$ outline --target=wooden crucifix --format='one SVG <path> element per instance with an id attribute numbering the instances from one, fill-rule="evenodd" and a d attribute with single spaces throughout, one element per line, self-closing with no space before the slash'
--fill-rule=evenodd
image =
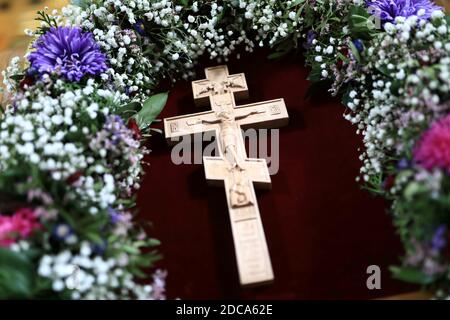
<path id="1" fill-rule="evenodd" d="M 283 99 L 279 99 L 251 104 L 236 106 L 235 99 L 248 98 L 248 89 L 244 74 L 229 75 L 227 66 L 219 66 L 205 69 L 206 79 L 192 82 L 193 94 L 197 105 L 204 106 L 209 102 L 213 110 L 189 115 L 179 116 L 165 119 L 164 124 L 166 137 L 169 142 L 177 141 L 180 137 L 215 130 L 220 157 L 203 157 L 206 178 L 211 184 L 225 186 L 235 250 L 241 286 L 251 286 L 271 282 L 274 278 L 270 258 L 253 185 L 261 187 L 270 188 L 271 182 L 266 159 L 248 159 L 242 134 L 241 127 L 273 128 L 288 124 L 288 113 Z"/>

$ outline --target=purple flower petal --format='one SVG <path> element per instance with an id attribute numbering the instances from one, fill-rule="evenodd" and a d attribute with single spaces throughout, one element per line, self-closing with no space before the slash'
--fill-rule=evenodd
<path id="1" fill-rule="evenodd" d="M 37 49 L 29 55 L 29 60 L 31 65 L 39 74 L 52 73 L 56 73 L 60 74 L 68 80 L 78 82 L 86 75 L 95 76 L 107 70 L 106 57 L 100 50 L 99 46 L 94 40 L 92 33 L 88 32 L 83 33 L 81 29 L 77 27 L 59 27 L 57 28 L 51 28 L 48 32 L 37 39 L 32 48 Z"/>
<path id="2" fill-rule="evenodd" d="M 430 0 L 380 0 L 372 1 L 366 0 L 366 4 L 369 12 L 379 18 L 383 23 L 388 22 L 393 22 L 395 18 L 400 16 L 406 18 L 412 16 L 417 16 L 421 19 L 429 19 L 433 11 L 438 10 L 442 10 L 442 8 L 436 5 Z M 419 16 L 419 10 L 421 10 L 422 15 Z"/>

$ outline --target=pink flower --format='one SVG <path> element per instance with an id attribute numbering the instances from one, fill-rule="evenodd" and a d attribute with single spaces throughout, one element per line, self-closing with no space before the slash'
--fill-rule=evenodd
<path id="1" fill-rule="evenodd" d="M 414 151 L 414 159 L 416 163 L 429 170 L 438 167 L 446 170 L 450 175 L 450 115 L 449 115 L 433 123 L 429 129 L 424 133 Z"/>
<path id="2" fill-rule="evenodd" d="M 0 215 L 0 247 L 8 247 L 19 239 L 23 239 L 29 237 L 36 229 L 40 229 L 41 226 L 37 219 L 37 216 L 33 210 L 29 208 L 22 208 L 17 211 L 11 216 Z"/>

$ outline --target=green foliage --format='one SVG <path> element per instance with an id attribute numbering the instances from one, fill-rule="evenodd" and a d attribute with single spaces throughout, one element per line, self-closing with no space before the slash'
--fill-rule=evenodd
<path id="1" fill-rule="evenodd" d="M 12 299 L 10 298 L 21 299 L 28 298 L 31 296 L 33 288 L 33 279 L 35 272 L 33 269 L 33 265 L 29 258 L 23 254 L 14 252 L 4 248 L 0 248 L 0 262 L 1 266 L 0 271 L 0 299 Z"/>
<path id="2" fill-rule="evenodd" d="M 390 271 L 391 271 L 394 278 L 402 281 L 414 284 L 427 285 L 433 283 L 436 279 L 434 277 L 427 275 L 420 270 L 416 268 L 410 267 L 390 267 Z"/>
<path id="3" fill-rule="evenodd" d="M 90 1 L 86 0 L 71 0 L 71 4 L 77 6 L 78 6 L 82 8 L 86 8 L 88 6 Z"/>
<path id="4" fill-rule="evenodd" d="M 351 48 L 352 53 L 358 62 L 361 63 L 361 58 L 360 54 L 358 50 L 355 46 L 353 42 L 349 42 L 349 45 L 348 43 L 350 50 Z"/>
<path id="5" fill-rule="evenodd" d="M 191 1 L 188 0 L 179 0 L 180 4 L 184 6 L 184 7 L 188 7 L 189 6 L 189 2 Z"/>
<path id="6" fill-rule="evenodd" d="M 289 10 L 290 9 L 291 9 L 301 4 L 303 4 L 307 1 L 305 0 L 294 0 L 287 6 Z M 304 7 L 300 7 L 300 9 L 299 10 L 303 8 Z"/>
<path id="7" fill-rule="evenodd" d="M 142 107 L 142 104 L 138 102 L 134 101 L 119 107 L 116 109 L 115 113 L 119 115 L 125 119 L 127 119 L 134 116 Z"/>
<path id="8" fill-rule="evenodd" d="M 366 40 L 370 40 L 374 35 L 377 31 L 377 26 L 374 22 L 374 17 L 369 14 L 366 9 L 360 6 L 352 6 L 349 11 L 348 21 L 349 23 L 349 28 L 351 33 L 353 37 Z"/>
<path id="9" fill-rule="evenodd" d="M 136 120 L 141 130 L 147 128 L 156 118 L 160 113 L 166 104 L 168 97 L 168 92 L 156 94 L 148 98 L 143 104 L 142 108 L 136 115 Z"/>
<path id="10" fill-rule="evenodd" d="M 56 19 L 47 14 L 45 11 L 38 11 L 38 16 L 35 20 L 40 22 L 43 23 L 38 31 L 39 34 L 45 34 L 49 29 L 58 27 L 58 25 Z"/>

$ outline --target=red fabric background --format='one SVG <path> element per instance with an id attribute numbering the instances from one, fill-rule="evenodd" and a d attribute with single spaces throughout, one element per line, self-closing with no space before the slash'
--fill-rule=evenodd
<path id="1" fill-rule="evenodd" d="M 291 123 L 280 131 L 280 170 L 272 179 L 272 191 L 257 191 L 259 204 L 275 275 L 275 282 L 269 286 L 253 289 L 243 289 L 239 287 L 224 189 L 207 186 L 202 165 L 174 165 L 170 160 L 171 149 L 160 134 L 153 136 L 147 145 L 152 151 L 146 159 L 150 164 L 146 171 L 138 198 L 141 219 L 154 222 L 149 232 L 163 242 L 160 249 L 165 258 L 157 265 L 168 270 L 168 294 L 169 298 L 198 299 L 358 299 L 376 298 L 416 289 L 392 279 L 387 267 L 398 262 L 401 246 L 386 212 L 388 204 L 362 190 L 355 179 L 360 167 L 357 150 L 361 143 L 361 137 L 355 134 L 355 128 L 342 118 L 344 108 L 337 99 L 331 99 L 326 90 L 305 101 L 308 83 L 305 79 L 308 72 L 300 59 L 291 57 L 278 61 L 266 60 L 267 52 L 259 51 L 228 63 L 231 73 L 245 72 L 250 92 L 250 103 L 282 97 L 286 100 Z M 182 82 L 172 87 L 168 103 L 160 118 L 202 111 L 194 106 L 190 83 Z M 368 290 L 366 286 L 366 267 L 372 264 L 378 264 L 382 270 L 382 290 Z M 216 65 L 213 61 L 205 61 L 201 67 Z M 204 78 L 203 70 L 198 68 L 198 78 Z"/>

